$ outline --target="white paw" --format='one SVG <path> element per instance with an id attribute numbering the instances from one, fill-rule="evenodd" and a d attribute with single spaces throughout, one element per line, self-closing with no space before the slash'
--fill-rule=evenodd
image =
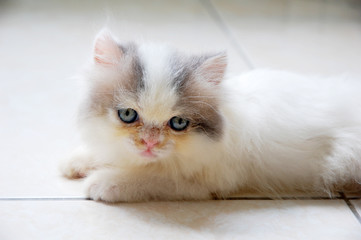
<path id="1" fill-rule="evenodd" d="M 91 170 L 93 170 L 95 167 L 94 163 L 92 159 L 88 154 L 83 151 L 78 151 L 74 152 L 73 156 L 61 162 L 61 163 L 59 167 L 60 171 L 64 177 L 71 179 L 83 178 L 87 176 Z"/>
<path id="2" fill-rule="evenodd" d="M 96 182 L 88 186 L 87 193 L 88 197 L 94 200 L 98 201 L 113 202 L 117 202 L 121 201 L 120 193 L 120 189 L 118 185 L 110 185 L 106 183 L 102 182 Z"/>
<path id="3" fill-rule="evenodd" d="M 89 177 L 86 181 L 86 192 L 88 197 L 94 200 L 99 201 L 111 202 L 130 201 L 126 196 L 125 192 L 126 188 L 124 184 L 119 181 L 116 176 L 109 174 L 108 176 L 102 169 L 97 172 L 93 172 L 95 173 Z"/>

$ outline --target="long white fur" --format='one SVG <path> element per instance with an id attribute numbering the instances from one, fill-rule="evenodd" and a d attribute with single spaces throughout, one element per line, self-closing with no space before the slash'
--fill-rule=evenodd
<path id="1" fill-rule="evenodd" d="M 144 73 L 143 80 L 145 84 L 145 90 L 139 97 L 139 103 L 142 108 L 144 119 L 154 123 L 161 123 L 164 121 L 169 120 L 169 111 L 176 103 L 176 89 L 171 86 L 170 81 L 172 72 L 169 65 L 172 55 L 172 51 L 169 47 L 152 44 L 144 44 L 139 47 L 138 53 L 140 58 L 144 64 Z"/>
<path id="2" fill-rule="evenodd" d="M 286 72 L 267 70 L 256 70 L 220 83 L 221 105 L 218 110 L 224 118 L 224 134 L 219 140 L 215 141 L 202 134 L 191 133 L 188 143 L 179 150 L 174 149 L 174 143 L 170 142 L 161 153 L 162 159 L 149 162 L 138 154 L 131 141 L 114 135 L 113 128 L 119 120 L 110 112 L 108 119 L 94 117 L 82 122 L 81 128 L 87 152 L 84 156 L 92 168 L 97 168 L 87 181 L 87 194 L 96 200 L 115 201 L 140 201 L 152 199 L 203 199 L 210 198 L 212 192 L 222 196 L 244 189 L 257 189 L 264 192 L 277 192 L 297 190 L 331 192 L 335 186 L 341 185 L 354 181 L 361 183 L 361 81 L 345 77 L 325 78 L 302 76 Z M 172 86 L 169 82 L 170 69 L 167 65 L 173 50 L 152 45 L 144 45 L 139 48 L 140 56 L 144 64 L 146 91 L 140 96 L 139 107 L 150 125 L 160 126 L 171 117 L 179 114 L 172 110 L 178 99 Z M 79 155 L 63 166 L 63 174 L 71 178 L 76 164 L 79 169 Z M 90 74 L 102 81 L 108 81 L 96 74 L 98 68 L 93 67 Z"/>

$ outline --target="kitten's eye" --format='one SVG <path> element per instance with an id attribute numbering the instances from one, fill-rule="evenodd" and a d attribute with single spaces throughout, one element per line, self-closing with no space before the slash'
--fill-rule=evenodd
<path id="1" fill-rule="evenodd" d="M 123 122 L 128 123 L 132 123 L 138 120 L 138 116 L 137 112 L 133 109 L 129 108 L 125 109 L 119 109 L 118 112 L 119 117 Z"/>
<path id="2" fill-rule="evenodd" d="M 188 126 L 189 125 L 189 121 L 185 119 L 178 117 L 174 117 L 170 119 L 169 124 L 172 129 L 176 131 L 180 131 L 185 130 Z"/>

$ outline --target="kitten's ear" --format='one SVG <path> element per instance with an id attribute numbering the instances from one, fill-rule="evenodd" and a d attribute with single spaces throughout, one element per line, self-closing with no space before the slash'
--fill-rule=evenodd
<path id="1" fill-rule="evenodd" d="M 119 63 L 122 55 L 122 51 L 120 47 L 108 29 L 103 29 L 97 36 L 95 40 L 93 57 L 96 64 L 105 65 L 115 65 Z"/>
<path id="2" fill-rule="evenodd" d="M 197 70 L 197 74 L 198 74 L 208 81 L 216 85 L 217 85 L 223 80 L 224 76 L 227 66 L 227 56 L 225 52 L 221 52 L 223 53 L 216 54 L 209 57 L 199 66 Z"/>

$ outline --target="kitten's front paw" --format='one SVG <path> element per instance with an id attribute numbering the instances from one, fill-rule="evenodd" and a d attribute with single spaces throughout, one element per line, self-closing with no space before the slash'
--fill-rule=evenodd
<path id="1" fill-rule="evenodd" d="M 115 185 L 111 185 L 111 184 L 100 181 L 98 182 L 94 182 L 87 187 L 87 196 L 92 199 L 96 201 L 114 202 L 118 202 L 121 201 L 119 194 L 120 192 L 119 186 Z"/>
<path id="2" fill-rule="evenodd" d="M 93 160 L 89 154 L 88 154 L 82 150 L 77 150 L 73 155 L 73 156 L 66 160 L 61 162 L 60 166 L 59 167 L 60 171 L 64 177 L 71 179 L 75 179 L 82 178 L 86 177 L 89 173 L 89 172 L 95 168 Z"/>
<path id="3" fill-rule="evenodd" d="M 94 200 L 99 201 L 111 202 L 130 201 L 129 196 L 125 193 L 126 187 L 125 183 L 122 183 L 117 176 L 112 174 L 111 171 L 103 170 L 98 170 L 86 180 L 86 192 L 88 197 Z"/>

